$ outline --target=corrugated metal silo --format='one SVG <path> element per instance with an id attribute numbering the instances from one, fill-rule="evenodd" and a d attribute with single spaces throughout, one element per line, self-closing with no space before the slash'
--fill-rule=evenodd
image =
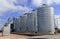
<path id="1" fill-rule="evenodd" d="M 34 31 L 37 32 L 38 32 L 38 28 L 37 19 L 37 10 L 35 9 L 34 11 L 33 9 L 31 13 L 35 14 L 34 15 Z"/>
<path id="2" fill-rule="evenodd" d="M 38 8 L 37 11 L 37 17 L 38 21 L 37 19 L 38 23 L 38 32 L 43 33 L 50 33 L 54 34 L 55 31 L 54 26 L 54 11 L 53 7 L 51 7 L 45 4 L 43 4 L 43 6 Z"/>
<path id="3" fill-rule="evenodd" d="M 35 32 L 35 28 L 34 30 L 35 27 L 34 22 L 34 13 L 27 13 L 27 24 L 28 32 Z"/>
<path id="4" fill-rule="evenodd" d="M 25 15 L 21 16 L 20 17 L 20 32 L 27 32 L 27 28 L 26 24 L 27 16 Z"/>
<path id="5" fill-rule="evenodd" d="M 18 18 L 17 17 L 14 21 L 15 32 L 20 32 L 20 19 Z"/>

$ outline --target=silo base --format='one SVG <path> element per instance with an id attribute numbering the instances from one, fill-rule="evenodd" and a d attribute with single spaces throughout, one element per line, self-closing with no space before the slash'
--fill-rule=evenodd
<path id="1" fill-rule="evenodd" d="M 50 34 L 56 34 L 54 32 L 50 32 Z"/>

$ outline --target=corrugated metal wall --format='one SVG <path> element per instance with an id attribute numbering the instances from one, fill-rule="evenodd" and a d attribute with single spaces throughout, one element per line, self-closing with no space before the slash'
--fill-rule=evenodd
<path id="1" fill-rule="evenodd" d="M 19 22 L 20 24 L 20 19 L 18 18 L 17 20 L 17 17 L 14 21 L 15 32 L 20 32 L 20 25 Z"/>
<path id="2" fill-rule="evenodd" d="M 35 32 L 38 32 L 38 28 L 37 19 L 37 10 L 33 10 L 32 12 L 34 15 L 34 26 Z"/>
<path id="3" fill-rule="evenodd" d="M 28 31 L 30 32 L 34 32 L 34 14 L 33 13 L 29 13 L 27 16 L 27 21 Z"/>
<path id="4" fill-rule="evenodd" d="M 20 16 L 20 32 L 27 32 L 27 25 L 26 27 L 27 16 L 25 14 L 24 16 Z"/>
<path id="5" fill-rule="evenodd" d="M 37 12 L 38 22 L 38 31 L 41 33 L 51 33 L 49 32 L 54 33 L 55 29 L 54 31 L 54 12 L 52 7 L 48 6 L 44 6 L 43 8 L 43 6 L 37 9 L 38 14 Z"/>

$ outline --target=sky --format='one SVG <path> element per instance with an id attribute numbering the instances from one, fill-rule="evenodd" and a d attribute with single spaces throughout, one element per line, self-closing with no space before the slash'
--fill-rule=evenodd
<path id="1" fill-rule="evenodd" d="M 28 12 L 34 9 L 40 7 L 43 3 L 44 5 L 44 3 L 49 5 L 55 8 L 54 9 L 55 18 L 58 18 L 58 26 L 60 29 L 60 23 L 59 25 L 60 21 L 60 18 L 59 20 L 60 16 L 60 0 L 0 0 L 0 28 L 6 23 L 8 18 L 10 17 L 12 19 L 14 17 L 18 17 L 22 15 L 26 12 Z"/>

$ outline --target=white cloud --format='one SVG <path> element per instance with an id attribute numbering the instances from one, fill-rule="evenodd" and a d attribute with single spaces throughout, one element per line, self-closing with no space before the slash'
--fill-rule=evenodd
<path id="1" fill-rule="evenodd" d="M 19 4 L 24 4 L 24 5 L 28 3 L 28 0 L 16 0 L 16 2 L 14 3 Z"/>
<path id="2" fill-rule="evenodd" d="M 9 10 L 11 8 L 12 9 L 15 7 L 6 0 L 0 0 L 0 11 L 8 8 Z"/>
<path id="3" fill-rule="evenodd" d="M 29 11 L 31 9 L 25 5 L 29 4 L 28 3 L 28 0 L 22 0 L 24 1 L 20 0 L 0 0 L 0 16 L 6 13 L 3 13 L 9 10 L 20 10 Z M 37 7 L 41 5 L 43 3 L 52 4 L 53 2 L 57 4 L 60 4 L 60 1 L 58 0 L 33 0 L 31 1 L 32 5 L 33 5 Z M 18 4 L 23 4 L 25 6 L 23 7 L 20 5 Z M 19 6 L 17 6 L 13 5 L 15 4 Z"/>
<path id="4" fill-rule="evenodd" d="M 52 0 L 52 2 L 57 3 L 55 4 L 60 4 L 60 0 Z"/>
<path id="5" fill-rule="evenodd" d="M 24 1 L 20 0 L 0 0 L 0 13 L 1 11 L 0 15 L 5 13 L 2 13 L 2 12 L 10 10 L 10 9 L 15 10 L 17 10 L 15 9 L 20 7 L 21 9 L 22 5 L 21 7 L 19 4 L 23 4 L 24 6 L 24 4 L 27 5 L 28 3 L 27 4 L 28 0 L 22 0 Z M 52 4 L 53 2 L 57 4 L 60 4 L 60 0 L 31 0 L 33 1 L 31 3 L 35 6 L 39 6 L 43 3 Z M 17 7 L 13 4 L 16 4 L 20 6 L 18 7 L 17 5 Z M 31 8 L 26 7 L 26 6 L 22 8 L 24 9 L 25 7 L 29 9 Z M 27 11 L 27 10 L 26 9 L 26 11 Z"/>
<path id="6" fill-rule="evenodd" d="M 14 10 L 12 11 L 17 10 L 22 10 L 26 12 L 30 10 L 30 8 L 26 6 L 23 7 L 23 6 L 17 4 L 22 4 L 27 3 L 27 0 L 22 0 L 24 1 L 18 0 L 0 0 L 0 16 L 6 13 L 3 13 L 10 10 Z M 17 6 L 13 5 L 15 4 L 19 5 Z"/>
<path id="7" fill-rule="evenodd" d="M 32 0 L 32 4 L 38 6 L 40 6 L 42 4 L 46 4 L 50 5 L 52 2 L 52 0 Z"/>
<path id="8" fill-rule="evenodd" d="M 46 4 L 50 5 L 54 3 L 56 4 L 60 4 L 60 0 L 32 0 L 32 4 L 35 6 L 40 6 L 42 4 Z"/>
<path id="9" fill-rule="evenodd" d="M 32 4 L 35 6 L 40 6 L 42 4 L 42 0 L 32 0 Z"/>
<path id="10" fill-rule="evenodd" d="M 10 4 L 8 4 L 10 3 L 6 1 L 8 0 L 0 0 L 0 16 L 4 14 L 4 12 L 14 8 L 14 6 Z"/>
<path id="11" fill-rule="evenodd" d="M 52 0 L 45 0 L 46 2 L 45 3 L 49 5 L 49 4 L 52 4 L 53 3 Z M 43 2 L 44 3 L 44 2 Z"/>

